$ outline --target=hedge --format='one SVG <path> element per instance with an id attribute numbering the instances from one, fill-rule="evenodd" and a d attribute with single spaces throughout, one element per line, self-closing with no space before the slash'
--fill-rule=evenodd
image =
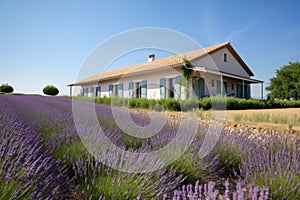
<path id="1" fill-rule="evenodd" d="M 206 97 L 199 100 L 193 98 L 185 100 L 167 99 L 162 99 L 158 100 L 141 98 L 133 98 L 111 97 L 105 97 L 101 98 L 97 97 L 73 97 L 71 98 L 103 104 L 119 106 L 127 107 L 132 108 L 139 108 L 156 110 L 161 111 L 161 110 L 180 111 L 187 111 L 199 108 L 201 108 L 204 110 L 208 110 L 213 108 L 215 110 L 225 110 L 223 109 L 232 110 L 259 109 L 284 108 L 300 108 L 300 100 L 296 101 L 280 100 L 268 100 L 246 99 L 242 99 L 231 97 L 222 98 L 220 97 Z"/>

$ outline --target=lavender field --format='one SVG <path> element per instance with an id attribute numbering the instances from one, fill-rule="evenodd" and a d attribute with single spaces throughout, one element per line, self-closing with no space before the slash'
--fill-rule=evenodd
<path id="1" fill-rule="evenodd" d="M 88 117 L 84 111 L 86 106 L 92 104 L 87 102 L 78 102 L 82 110 L 82 120 L 80 124 L 75 124 L 73 119 L 72 100 L 64 97 L 53 97 L 13 95 L 0 95 L 0 199 L 145 199 L 220 199 L 253 200 L 276 199 L 300 199 L 300 140 L 271 131 L 266 134 L 254 134 L 248 131 L 240 133 L 227 129 L 222 130 L 220 138 L 213 150 L 203 158 L 198 157 L 198 153 L 209 126 L 191 119 L 168 119 L 162 129 L 156 134 L 147 138 L 134 137 L 120 129 L 114 118 L 110 106 L 96 104 L 95 108 L 97 119 L 107 138 L 114 144 L 124 151 L 136 153 L 136 155 L 161 149 L 175 137 L 180 123 L 186 123 L 185 131 L 188 135 L 190 124 L 199 123 L 196 136 L 180 157 L 175 161 L 154 171 L 134 173 L 124 172 L 108 166 L 93 157 L 85 147 L 77 133 L 76 125 L 85 131 L 86 136 L 92 135 L 95 129 L 89 122 Z M 135 112 L 131 114 L 133 121 L 142 127 L 150 123 L 148 114 Z M 122 158 L 110 156 L 106 160 L 115 162 Z M 122 116 L 123 109 L 119 109 L 119 116 Z"/>

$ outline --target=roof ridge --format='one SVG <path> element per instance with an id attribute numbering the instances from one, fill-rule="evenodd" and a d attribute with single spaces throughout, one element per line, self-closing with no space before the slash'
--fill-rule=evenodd
<path id="1" fill-rule="evenodd" d="M 102 79 L 116 78 L 123 75 L 127 75 L 133 72 L 138 72 L 145 71 L 153 69 L 158 69 L 158 68 L 174 66 L 178 65 L 183 64 L 183 59 L 181 58 L 185 57 L 191 61 L 195 59 L 197 59 L 205 55 L 210 54 L 224 47 L 231 47 L 230 42 L 226 42 L 214 45 L 203 48 L 190 51 L 179 54 L 173 55 L 155 60 L 151 62 L 144 62 L 124 67 L 123 67 L 91 76 L 71 84 L 68 86 L 99 81 Z M 142 69 L 139 68 L 144 68 Z"/>

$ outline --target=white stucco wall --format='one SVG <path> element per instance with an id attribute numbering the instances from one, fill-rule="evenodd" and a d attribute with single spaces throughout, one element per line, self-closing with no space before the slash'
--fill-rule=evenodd
<path id="1" fill-rule="evenodd" d="M 174 70 L 165 70 L 159 72 L 153 73 L 149 73 L 135 76 L 120 78 L 122 79 L 116 79 L 112 81 L 106 81 L 99 84 L 91 84 L 83 86 L 86 92 L 87 88 L 89 97 L 96 95 L 96 87 L 100 85 L 101 87 L 101 97 L 109 97 L 109 86 L 110 84 L 114 85 L 118 85 L 119 83 L 123 83 L 123 97 L 129 98 L 129 82 L 140 82 L 143 80 L 147 80 L 147 99 L 160 99 L 160 78 L 174 78 L 179 75 L 181 75 L 180 73 Z M 205 87 L 204 96 L 215 96 L 219 94 L 217 90 L 217 81 L 221 81 L 221 77 L 217 75 L 206 73 L 197 73 L 192 76 L 198 76 L 203 78 L 205 82 Z M 242 84 L 240 81 L 224 77 L 222 81 L 227 83 L 227 95 L 231 95 L 236 96 L 236 91 L 237 84 Z M 182 97 L 184 97 L 185 89 L 181 88 Z M 93 93 L 91 93 L 91 87 L 95 88 Z M 194 94 L 193 93 L 191 88 L 190 94 Z M 232 84 L 234 84 L 233 90 L 232 88 Z M 87 96 L 86 93 L 83 95 Z"/>
<path id="2" fill-rule="evenodd" d="M 193 66 L 203 67 L 224 72 L 225 72 L 236 75 L 250 78 L 249 74 L 248 74 L 240 64 L 234 57 L 227 48 L 223 48 L 215 52 L 210 55 L 205 56 L 193 62 Z M 228 54 L 227 55 L 227 62 L 224 62 L 224 53 Z"/>
<path id="3" fill-rule="evenodd" d="M 92 87 L 96 88 L 99 85 L 101 86 L 101 97 L 105 97 L 103 96 L 109 97 L 109 86 L 110 84 L 114 85 L 118 85 L 119 83 L 123 83 L 123 97 L 129 98 L 129 82 L 134 82 L 132 83 L 140 82 L 144 80 L 147 80 L 147 98 L 150 99 L 160 99 L 160 79 L 163 78 L 174 78 L 179 75 L 181 75 L 181 73 L 176 70 L 172 69 L 168 69 L 170 70 L 161 70 L 154 72 L 150 72 L 136 75 L 132 76 L 125 76 L 119 79 L 111 80 L 113 81 L 108 81 L 100 82 L 100 84 L 93 84 L 84 85 L 83 88 L 89 88 L 89 92 L 91 88 Z M 94 94 L 90 93 L 87 95 L 90 96 L 95 95 L 95 91 L 94 90 Z"/>

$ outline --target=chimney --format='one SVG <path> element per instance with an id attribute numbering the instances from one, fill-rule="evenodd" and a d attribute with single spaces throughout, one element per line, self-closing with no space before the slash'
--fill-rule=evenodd
<path id="1" fill-rule="evenodd" d="M 155 60 L 155 54 L 150 54 L 148 58 L 148 62 L 151 62 Z"/>

